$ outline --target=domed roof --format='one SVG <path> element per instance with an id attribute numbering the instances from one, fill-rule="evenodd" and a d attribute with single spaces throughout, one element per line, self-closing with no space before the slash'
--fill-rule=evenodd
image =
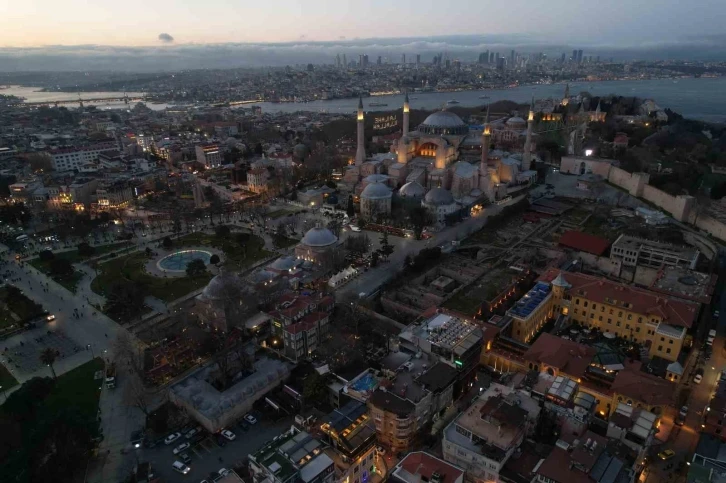
<path id="1" fill-rule="evenodd" d="M 227 272 L 222 269 L 219 274 L 212 278 L 205 288 L 203 290 L 201 295 L 203 299 L 210 300 L 219 300 L 228 298 L 240 289 L 241 282 L 238 276 L 231 272 Z"/>
<path id="2" fill-rule="evenodd" d="M 400 188 L 398 193 L 400 197 L 413 198 L 420 198 L 424 197 L 425 193 L 425 189 L 419 182 L 413 181 L 405 184 Z"/>
<path id="3" fill-rule="evenodd" d="M 270 268 L 283 271 L 288 270 L 295 267 L 298 263 L 298 259 L 292 256 L 285 257 L 281 257 L 276 260 L 271 264 L 270 263 Z"/>
<path id="4" fill-rule="evenodd" d="M 454 201 L 452 194 L 447 190 L 441 187 L 437 187 L 430 190 L 426 195 L 424 199 L 426 204 L 438 206 L 452 204 Z"/>
<path id="5" fill-rule="evenodd" d="M 389 177 L 387 175 L 379 174 L 372 174 L 364 178 L 364 182 L 369 183 L 383 183 L 387 181 Z"/>
<path id="6" fill-rule="evenodd" d="M 448 111 L 438 111 L 429 115 L 417 129 L 421 133 L 443 136 L 444 135 L 466 135 L 468 132 L 468 125 L 463 122 L 459 116 L 452 112 Z"/>
<path id="7" fill-rule="evenodd" d="M 392 195 L 392 191 L 385 184 L 378 182 L 368 184 L 362 192 L 360 196 L 363 199 L 381 199 L 390 198 Z"/>
<path id="8" fill-rule="evenodd" d="M 327 228 L 320 226 L 316 226 L 308 231 L 304 236 L 300 243 L 310 247 L 323 247 L 335 244 L 339 239 Z"/>
<path id="9" fill-rule="evenodd" d="M 471 178 L 478 171 L 478 167 L 466 161 L 458 161 L 454 166 L 454 173 L 456 177 L 463 178 Z"/>
<path id="10" fill-rule="evenodd" d="M 458 115 L 452 112 L 448 111 L 437 111 L 427 117 L 423 123 L 423 125 L 431 126 L 444 127 L 456 127 L 465 126 L 465 124 Z"/>
<path id="11" fill-rule="evenodd" d="M 297 158 L 301 159 L 306 157 L 309 153 L 309 147 L 302 143 L 298 143 L 300 144 L 295 145 L 293 149 L 293 155 Z"/>
<path id="12" fill-rule="evenodd" d="M 523 118 L 514 116 L 508 119 L 506 122 L 507 125 L 512 125 L 519 124 L 523 125 L 527 123 L 526 122 Z"/>

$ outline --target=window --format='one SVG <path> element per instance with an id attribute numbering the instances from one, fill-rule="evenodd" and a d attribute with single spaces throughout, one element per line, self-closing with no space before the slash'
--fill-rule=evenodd
<path id="1" fill-rule="evenodd" d="M 671 348 L 667 348 L 666 351 L 666 353 L 670 354 L 671 352 Z"/>
<path id="2" fill-rule="evenodd" d="M 601 316 L 599 316 L 598 320 L 601 321 L 603 320 L 603 317 Z"/>
<path id="3" fill-rule="evenodd" d="M 578 298 L 579 299 L 575 299 L 575 304 L 578 305 L 580 304 L 580 299 Z"/>
<path id="4" fill-rule="evenodd" d="M 665 337 L 662 337 L 660 339 L 662 343 L 665 339 L 663 338 Z"/>
<path id="5" fill-rule="evenodd" d="M 671 339 L 669 339 L 668 343 L 671 344 L 673 344 L 673 340 Z"/>
<path id="6" fill-rule="evenodd" d="M 590 315 L 590 319 L 594 319 L 594 314 L 591 313 Z"/>
<path id="7" fill-rule="evenodd" d="M 617 327 L 620 327 L 621 326 L 621 322 L 619 321 L 617 321 L 616 324 Z"/>
<path id="8" fill-rule="evenodd" d="M 596 304 L 593 303 L 592 308 L 594 311 L 597 307 Z"/>
<path id="9" fill-rule="evenodd" d="M 583 306 L 583 307 L 587 308 L 588 306 L 588 301 L 584 301 Z"/>
<path id="10" fill-rule="evenodd" d="M 632 320 L 632 314 L 628 314 L 627 316 L 627 320 Z"/>
<path id="11" fill-rule="evenodd" d="M 578 314 L 578 309 L 574 309 L 573 312 L 574 314 Z"/>
<path id="12" fill-rule="evenodd" d="M 605 311 L 605 307 L 601 306 L 601 312 L 604 312 Z"/>
<path id="13" fill-rule="evenodd" d="M 638 333 L 640 332 L 640 327 L 636 327 L 635 332 Z"/>
<path id="14" fill-rule="evenodd" d="M 622 317 L 623 313 L 624 312 L 620 311 L 618 313 L 618 317 Z"/>
<path id="15" fill-rule="evenodd" d="M 613 323 L 612 322 L 612 321 L 609 317 L 607 320 L 608 325 L 609 324 Z"/>
<path id="16" fill-rule="evenodd" d="M 642 323 L 642 317 L 638 317 L 638 323 Z"/>
<path id="17" fill-rule="evenodd" d="M 613 315 L 614 311 L 613 309 L 610 309 L 609 312 L 610 315 Z"/>
<path id="18" fill-rule="evenodd" d="M 662 351 L 663 347 L 662 345 L 659 345 L 657 350 L 660 351 Z"/>

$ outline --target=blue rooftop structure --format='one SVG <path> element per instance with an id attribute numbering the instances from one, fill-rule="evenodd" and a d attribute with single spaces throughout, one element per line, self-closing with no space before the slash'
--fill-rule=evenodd
<path id="1" fill-rule="evenodd" d="M 523 319 L 527 317 L 544 301 L 551 291 L 551 287 L 548 283 L 542 282 L 537 282 L 537 284 L 526 294 L 508 311 L 509 315 Z"/>

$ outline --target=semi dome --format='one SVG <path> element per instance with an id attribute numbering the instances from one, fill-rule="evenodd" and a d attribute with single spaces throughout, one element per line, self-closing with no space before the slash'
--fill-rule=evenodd
<path id="1" fill-rule="evenodd" d="M 310 247 L 323 247 L 335 244 L 339 239 L 327 228 L 320 226 L 316 226 L 308 231 L 304 236 L 300 243 Z"/>
<path id="2" fill-rule="evenodd" d="M 380 199 L 391 198 L 393 192 L 384 184 L 379 182 L 375 182 L 367 185 L 365 189 L 362 192 L 360 196 L 363 199 Z"/>
<path id="3" fill-rule="evenodd" d="M 453 195 L 447 190 L 441 187 L 437 187 L 430 190 L 425 196 L 424 201 L 427 204 L 437 206 L 446 205 L 450 204 L 454 202 Z"/>
<path id="4" fill-rule="evenodd" d="M 372 174 L 364 178 L 364 182 L 369 183 L 382 183 L 386 182 L 389 178 L 387 175 L 379 174 Z"/>
<path id="5" fill-rule="evenodd" d="M 468 127 L 459 116 L 452 112 L 448 111 L 438 111 L 428 116 L 420 126 L 419 125 L 418 131 L 429 134 L 442 135 L 449 135 L 468 134 Z"/>
<path id="6" fill-rule="evenodd" d="M 423 198 L 425 194 L 425 189 L 419 182 L 414 181 L 404 184 L 399 190 L 399 196 L 407 198 Z"/>
<path id="7" fill-rule="evenodd" d="M 519 126 L 523 127 L 526 125 L 526 121 L 523 118 L 514 116 L 510 118 L 506 121 L 506 125 L 510 127 L 519 127 Z"/>
<path id="8" fill-rule="evenodd" d="M 203 290 L 201 295 L 204 300 L 220 300 L 229 298 L 230 295 L 238 292 L 241 284 L 239 277 L 235 274 L 231 272 L 227 272 L 222 269 L 219 274 L 212 278 L 205 288 Z"/>

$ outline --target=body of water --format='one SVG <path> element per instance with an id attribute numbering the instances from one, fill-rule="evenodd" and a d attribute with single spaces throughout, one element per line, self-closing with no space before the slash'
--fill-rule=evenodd
<path id="1" fill-rule="evenodd" d="M 612 94 L 654 99 L 661 107 L 671 109 L 687 117 L 712 122 L 726 122 L 726 77 L 713 78 L 697 78 L 588 82 L 577 82 L 570 85 L 570 91 L 573 96 L 585 90 L 596 96 Z M 533 98 L 562 98 L 565 84 L 553 84 L 501 89 L 444 93 L 410 93 L 411 108 L 429 110 L 440 108 L 453 99 L 462 107 L 475 107 L 501 100 L 510 100 L 522 103 L 528 102 Z M 357 107 L 358 98 L 349 98 L 305 103 L 278 103 L 262 102 L 254 104 L 262 107 L 263 112 L 283 112 L 290 113 L 299 111 L 341 113 L 354 113 Z M 52 102 L 56 100 L 74 100 L 78 98 L 78 93 L 56 92 L 41 92 L 32 87 L 12 86 L 0 91 L 3 94 L 14 95 L 26 98 L 28 102 Z M 400 108 L 403 102 L 403 94 L 364 98 L 365 111 L 388 111 Z M 82 92 L 82 98 L 98 98 L 119 96 L 119 92 Z M 94 104 L 101 109 L 111 109 L 128 108 L 123 103 Z M 170 104 L 148 104 L 148 108 L 156 110 L 166 109 Z M 370 106 L 370 103 L 381 103 L 387 106 Z M 127 93 L 134 98 L 142 93 Z M 239 107 L 251 107 L 250 103 Z"/>

